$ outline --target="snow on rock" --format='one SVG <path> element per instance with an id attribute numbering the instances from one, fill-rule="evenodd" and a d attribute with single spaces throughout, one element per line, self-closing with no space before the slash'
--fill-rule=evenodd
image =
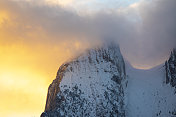
<path id="1" fill-rule="evenodd" d="M 176 49 L 173 49 L 173 51 L 171 53 L 169 60 L 165 62 L 166 74 L 166 82 L 168 85 L 168 83 L 173 87 L 176 89 L 176 54 Z M 175 89 L 175 94 L 176 92 L 176 91 Z"/>
<path id="2" fill-rule="evenodd" d="M 96 116 L 101 117 L 105 116 L 106 117 L 125 117 L 125 103 L 126 97 L 125 99 L 126 77 L 125 66 L 123 58 L 117 45 L 111 43 L 103 46 L 102 48 L 98 48 L 92 49 L 84 53 L 80 56 L 72 61 L 62 65 L 58 71 L 56 79 L 52 83 L 49 87 L 48 92 L 46 105 L 45 112 L 40 116 L 45 117 L 59 117 L 64 116 L 72 117 L 76 116 L 81 117 L 94 117 Z"/>

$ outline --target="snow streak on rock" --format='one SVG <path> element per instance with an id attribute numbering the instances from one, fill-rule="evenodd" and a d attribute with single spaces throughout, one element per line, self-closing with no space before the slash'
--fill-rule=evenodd
<path id="1" fill-rule="evenodd" d="M 165 62 L 166 74 L 166 83 L 168 84 L 169 82 L 170 85 L 176 89 L 176 49 L 174 49 L 171 53 L 169 60 Z"/>

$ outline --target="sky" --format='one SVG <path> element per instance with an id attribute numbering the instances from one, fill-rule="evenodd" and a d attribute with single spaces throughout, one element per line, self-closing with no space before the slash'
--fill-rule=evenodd
<path id="1" fill-rule="evenodd" d="M 7 117 L 38 117 L 44 109 L 45 105 L 48 86 L 56 76 L 57 71 L 60 65 L 65 62 L 70 60 L 81 53 L 85 50 L 102 44 L 111 41 L 118 43 L 125 59 L 130 62 L 133 67 L 140 69 L 149 69 L 163 63 L 168 57 L 171 51 L 176 45 L 176 0 L 36 0 L 0 0 L 0 98 L 0 116 Z"/>

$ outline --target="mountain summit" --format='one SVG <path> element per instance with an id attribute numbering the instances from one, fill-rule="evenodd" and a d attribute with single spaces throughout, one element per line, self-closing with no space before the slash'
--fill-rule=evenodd
<path id="1" fill-rule="evenodd" d="M 64 64 L 59 68 L 56 79 L 52 83 L 49 87 L 48 91 L 46 104 L 45 111 L 40 117 L 61 117 L 70 116 L 89 117 L 89 116 L 93 117 L 98 116 L 102 117 L 104 116 L 109 117 L 107 116 L 115 117 L 119 116 L 121 117 L 125 117 L 125 95 L 126 79 L 125 64 L 118 45 L 110 43 L 99 48 L 91 49 L 87 51 L 77 58 L 71 61 Z"/>
<path id="2" fill-rule="evenodd" d="M 56 79 L 49 85 L 45 110 L 40 117 L 176 117 L 176 50 L 174 49 L 171 53 L 170 57 L 167 62 L 149 70 L 135 69 L 129 64 L 125 64 L 118 45 L 110 43 L 103 46 L 103 47 L 91 49 L 87 51 L 80 56 L 73 60 L 64 64 L 59 68 Z"/>

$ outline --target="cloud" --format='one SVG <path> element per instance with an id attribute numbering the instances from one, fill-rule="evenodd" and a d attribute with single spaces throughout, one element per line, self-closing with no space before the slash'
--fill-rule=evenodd
<path id="1" fill-rule="evenodd" d="M 65 41 L 78 41 L 82 42 L 91 43 L 88 45 L 91 45 L 106 38 L 115 38 L 115 34 L 122 38 L 127 35 L 126 30 L 132 27 L 131 26 L 125 17 L 119 15 L 115 12 L 108 14 L 110 13 L 99 12 L 93 15 L 82 16 L 76 13 L 76 11 L 69 11 L 68 9 L 58 6 L 49 5 L 39 2 L 27 2 L 21 1 L 17 2 L 7 1 L 1 1 L 1 5 L 0 7 L 2 11 L 5 11 L 8 18 L 4 19 L 0 27 L 1 32 L 0 34 L 4 36 L 5 39 L 1 39 L 1 42 L 15 43 L 19 41 L 22 42 L 34 45 L 38 44 L 54 44 L 61 43 Z"/>
<path id="2" fill-rule="evenodd" d="M 165 61 L 170 53 L 170 51 L 175 47 L 176 47 L 176 20 L 176 16 L 174 12 L 176 12 L 176 1 L 174 0 L 159 0 L 155 1 L 147 1 L 149 2 L 144 1 L 140 2 L 133 7 L 133 8 L 137 10 L 136 12 L 140 18 L 140 19 L 136 26 L 136 37 L 135 42 L 138 42 L 134 45 L 133 46 L 133 50 L 131 47 L 131 50 L 136 51 L 136 57 L 132 55 L 133 57 L 134 62 L 132 63 L 136 63 L 142 66 L 146 66 L 148 65 L 149 67 L 154 66 L 160 64 Z M 127 56 L 129 55 L 130 57 L 131 52 L 129 52 Z"/>
<path id="3" fill-rule="evenodd" d="M 18 2 L 6 1 L 1 1 L 0 7 L 2 11 L 5 11 L 9 17 L 8 19 L 4 20 L 0 27 L 1 33 L 5 34 L 5 32 L 12 35 L 18 37 L 16 38 L 11 40 L 11 42 L 17 41 L 17 38 L 21 41 L 28 42 L 33 44 L 46 42 L 47 43 L 57 44 L 57 43 L 65 41 L 81 41 L 84 43 L 89 43 L 91 46 L 94 42 L 99 42 L 103 40 L 108 40 L 112 39 L 117 41 L 121 45 L 122 51 L 124 55 L 133 65 L 142 67 L 149 66 L 151 67 L 161 63 L 166 59 L 171 48 L 176 47 L 176 43 L 175 39 L 176 35 L 176 16 L 174 12 L 176 11 L 176 0 L 142 1 L 129 6 L 115 9 L 101 10 L 93 14 L 89 14 L 85 15 L 87 11 L 82 11 L 82 14 L 85 12 L 84 16 L 75 11 L 71 11 L 64 7 L 56 5 L 56 6 L 47 4 L 41 0 L 42 1 L 36 2 L 37 1 L 27 2 L 22 1 Z"/>

